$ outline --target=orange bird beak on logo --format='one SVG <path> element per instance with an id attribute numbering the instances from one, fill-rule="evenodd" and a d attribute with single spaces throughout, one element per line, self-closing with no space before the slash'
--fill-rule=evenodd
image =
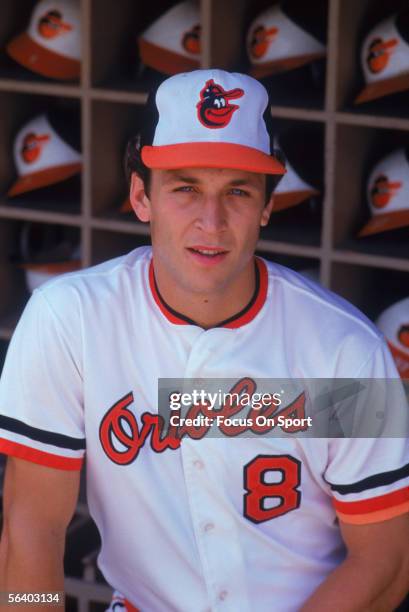
<path id="1" fill-rule="evenodd" d="M 24 138 L 21 150 L 21 155 L 23 159 L 26 163 L 32 163 L 38 159 L 45 143 L 49 141 L 50 137 L 46 134 L 42 135 L 37 135 L 33 133 L 29 133 Z"/>
<path id="2" fill-rule="evenodd" d="M 400 327 L 398 334 L 398 338 L 400 343 L 406 347 L 409 348 L 409 324 L 405 324 Z"/>
<path id="3" fill-rule="evenodd" d="M 38 26 L 39 33 L 45 38 L 51 39 L 68 32 L 72 30 L 72 26 L 70 24 L 63 22 L 63 18 L 62 14 L 58 11 L 48 11 L 40 20 Z"/>
<path id="4" fill-rule="evenodd" d="M 371 42 L 368 52 L 367 59 L 367 63 L 370 71 L 376 74 L 385 69 L 389 62 L 390 57 L 398 43 L 398 40 L 394 38 L 384 41 L 379 37 Z"/>
<path id="5" fill-rule="evenodd" d="M 386 176 L 382 175 L 376 179 L 373 187 L 371 191 L 371 199 L 372 203 L 375 208 L 384 208 L 396 194 L 398 190 L 402 187 L 402 182 L 390 182 Z"/>
<path id="6" fill-rule="evenodd" d="M 185 50 L 193 54 L 200 54 L 201 50 L 201 43 L 200 39 L 201 33 L 201 25 L 196 25 L 189 31 L 184 34 L 182 41 L 182 45 Z"/>
<path id="7" fill-rule="evenodd" d="M 268 29 L 264 28 L 264 26 L 257 26 L 253 32 L 253 33 L 250 45 L 251 54 L 252 54 L 254 58 L 258 59 L 264 56 L 274 38 L 279 31 L 279 29 L 275 27 L 272 27 Z"/>

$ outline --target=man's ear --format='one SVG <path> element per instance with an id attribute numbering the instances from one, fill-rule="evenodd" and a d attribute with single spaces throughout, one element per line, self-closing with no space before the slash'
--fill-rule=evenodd
<path id="1" fill-rule="evenodd" d="M 264 206 L 261 217 L 260 224 L 263 227 L 267 225 L 272 211 L 273 210 L 274 200 L 274 195 L 272 194 L 268 203 Z"/>
<path id="2" fill-rule="evenodd" d="M 133 172 L 131 177 L 130 198 L 131 205 L 136 215 L 141 222 L 149 222 L 151 218 L 151 208 L 150 201 L 145 191 L 144 183 L 140 176 L 135 172 Z"/>

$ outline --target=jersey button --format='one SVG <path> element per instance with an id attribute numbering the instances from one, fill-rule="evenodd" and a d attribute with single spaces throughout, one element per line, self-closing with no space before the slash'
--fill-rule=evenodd
<path id="1" fill-rule="evenodd" d="M 222 602 L 223 601 L 227 598 L 228 594 L 228 592 L 227 590 L 223 590 L 219 592 L 219 598 Z"/>
<path id="2" fill-rule="evenodd" d="M 210 522 L 209 522 L 204 525 L 204 530 L 205 532 L 209 532 L 213 530 L 215 527 L 214 523 Z"/>
<path id="3" fill-rule="evenodd" d="M 193 464 L 198 470 L 202 470 L 204 467 L 204 462 L 198 459 L 194 461 Z"/>

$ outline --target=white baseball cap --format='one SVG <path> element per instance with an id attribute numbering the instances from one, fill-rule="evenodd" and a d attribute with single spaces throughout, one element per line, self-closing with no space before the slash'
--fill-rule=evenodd
<path id="1" fill-rule="evenodd" d="M 20 34 L 9 42 L 6 48 L 7 53 L 16 61 L 24 67 L 44 76 L 56 79 L 67 80 L 79 79 L 81 64 L 81 35 L 80 0 L 40 0 L 35 6 L 26 32 Z"/>
<path id="2" fill-rule="evenodd" d="M 395 303 L 382 312 L 375 323 L 385 336 L 399 372 L 402 378 L 409 378 L 409 297 Z"/>
<path id="3" fill-rule="evenodd" d="M 210 69 L 178 74 L 167 79 L 158 87 L 154 101 L 157 121 L 152 143 L 141 147 L 142 162 L 149 168 L 172 169 L 187 167 L 208 167 L 240 169 L 258 173 L 275 174 L 284 174 L 285 170 L 283 166 L 271 153 L 271 145 L 266 123 L 270 118 L 268 94 L 265 88 L 257 81 L 248 75 L 232 73 L 217 69 Z"/>
<path id="4" fill-rule="evenodd" d="M 283 138 L 276 137 L 275 140 L 275 147 L 283 152 L 285 160 L 286 173 L 278 184 L 274 192 L 274 200 L 273 213 L 292 207 L 313 196 L 319 195 L 320 192 L 308 182 L 305 181 L 297 172 L 291 163 L 288 153 L 288 149 L 289 143 L 286 137 L 287 143 L 283 142 Z M 297 146 L 296 140 L 293 146 Z"/>
<path id="5" fill-rule="evenodd" d="M 409 165 L 408 150 L 401 148 L 389 154 L 374 166 L 367 183 L 367 199 L 371 214 L 371 218 L 359 233 L 359 237 L 375 234 L 409 225 Z"/>
<path id="6" fill-rule="evenodd" d="M 200 68 L 201 39 L 200 10 L 199 1 L 187 0 L 177 4 L 171 8 L 145 30 L 138 39 L 140 56 L 143 64 L 165 74 L 170 75 Z"/>
<path id="7" fill-rule="evenodd" d="M 27 222 L 23 226 L 20 238 L 20 249 L 22 261 L 21 267 L 25 270 L 27 288 L 31 292 L 49 279 L 64 273 L 75 271 L 81 268 L 81 257 L 80 246 L 72 237 L 64 236 L 64 228 L 60 226 Z"/>
<path id="8" fill-rule="evenodd" d="M 366 85 L 355 100 L 356 104 L 373 100 L 394 93 L 409 89 L 409 9 L 394 15 L 382 21 L 366 35 L 361 48 L 361 63 Z"/>
<path id="9" fill-rule="evenodd" d="M 252 66 L 250 73 L 254 76 L 260 78 L 276 73 L 294 69 L 312 61 L 326 56 L 326 46 L 304 28 L 293 12 L 294 6 L 290 13 L 290 7 L 284 1 L 281 5 L 277 4 L 262 12 L 251 24 L 248 30 L 246 43 L 248 56 Z"/>
<path id="10" fill-rule="evenodd" d="M 56 129 L 62 129 L 61 119 L 58 126 L 51 113 L 47 115 L 39 115 L 24 125 L 17 134 L 14 141 L 13 150 L 14 161 L 17 170 L 18 178 L 9 190 L 7 196 L 11 197 L 62 181 L 80 172 L 82 167 L 82 155 L 60 136 Z M 68 134 L 73 135 L 73 131 L 68 121 L 64 131 Z"/>

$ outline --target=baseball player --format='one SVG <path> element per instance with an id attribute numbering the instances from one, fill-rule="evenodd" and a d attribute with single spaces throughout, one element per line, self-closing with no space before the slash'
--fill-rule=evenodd
<path id="1" fill-rule="evenodd" d="M 102 264 L 49 281 L 34 292 L 17 327 L 8 352 L 0 385 L 1 451 L 9 455 L 5 484 L 5 515 L 1 546 L 1 590 L 6 591 L 62 591 L 64 534 L 76 504 L 80 470 L 86 457 L 88 505 L 102 537 L 99 567 L 116 592 L 112 608 L 153 612 L 176 611 L 282 612 L 392 610 L 409 589 L 409 445 L 405 437 L 311 437 L 299 435 L 300 428 L 273 437 L 263 426 L 220 424 L 217 437 L 200 417 L 210 416 L 208 400 L 189 405 L 188 414 L 200 423 L 168 423 L 158 409 L 158 379 L 230 380 L 239 399 L 219 406 L 219 413 L 234 415 L 244 394 L 254 399 L 259 379 L 390 378 L 399 385 L 393 408 L 404 415 L 404 399 L 395 367 L 379 331 L 354 307 L 298 274 L 254 256 L 260 227 L 267 224 L 274 202 L 271 191 L 285 170 L 270 148 L 268 96 L 263 86 L 249 76 L 216 70 L 201 70 L 173 76 L 162 83 L 152 101 L 152 130 L 143 131 L 140 152 L 131 147 L 127 162 L 132 206 L 140 220 L 151 224 L 152 244 Z M 280 405 L 280 415 L 303 415 L 305 394 Z M 176 388 L 171 401 L 182 398 L 183 385 Z M 389 419 L 387 398 L 381 412 Z"/>

